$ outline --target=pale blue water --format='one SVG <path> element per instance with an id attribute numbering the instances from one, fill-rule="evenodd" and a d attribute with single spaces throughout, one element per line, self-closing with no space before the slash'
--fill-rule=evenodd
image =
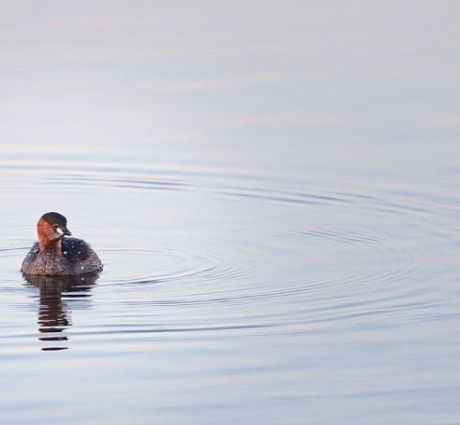
<path id="1" fill-rule="evenodd" d="M 92 423 L 103 424 L 455 424 L 460 422 L 460 273 L 458 265 L 460 247 L 459 6 L 456 2 L 322 2 L 165 2 L 6 2 L 0 14 L 0 198 L 2 202 L 0 252 L 0 422 L 6 424 Z M 88 240 L 106 263 L 98 280 L 69 283 L 60 281 L 26 282 L 19 272 L 20 262 L 35 238 L 35 224 L 42 213 L 55 210 L 64 214 L 74 235 Z"/>

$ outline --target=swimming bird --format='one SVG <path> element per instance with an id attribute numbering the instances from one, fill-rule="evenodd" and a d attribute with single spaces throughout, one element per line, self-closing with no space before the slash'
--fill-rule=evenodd
<path id="1" fill-rule="evenodd" d="M 62 215 L 56 212 L 48 212 L 41 216 L 37 224 L 38 242 L 35 242 L 26 256 L 22 263 L 21 271 L 27 275 L 75 275 L 98 272 L 102 271 L 103 265 L 101 260 L 88 243 L 81 239 L 70 237 L 71 233 L 67 227 L 67 219 Z"/>

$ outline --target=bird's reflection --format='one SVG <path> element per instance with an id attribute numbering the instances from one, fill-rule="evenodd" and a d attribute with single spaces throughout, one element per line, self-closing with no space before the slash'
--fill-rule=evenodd
<path id="1" fill-rule="evenodd" d="M 70 310 L 70 305 L 74 300 L 89 297 L 91 288 L 95 283 L 98 277 L 98 273 L 75 276 L 52 276 L 24 275 L 24 279 L 31 285 L 39 289 L 40 293 L 40 303 L 38 311 L 38 329 L 40 333 L 39 340 L 45 342 L 46 346 L 41 349 L 47 351 L 63 350 L 68 348 L 68 336 L 65 335 L 65 330 L 71 325 Z"/>

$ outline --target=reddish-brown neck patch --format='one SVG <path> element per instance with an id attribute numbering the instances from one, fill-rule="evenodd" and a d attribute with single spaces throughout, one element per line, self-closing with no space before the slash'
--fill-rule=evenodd
<path id="1" fill-rule="evenodd" d="M 41 218 L 37 224 L 37 228 L 39 247 L 40 251 L 54 251 L 58 254 L 61 254 L 61 239 L 55 239 L 55 235 L 53 227 L 46 221 Z"/>

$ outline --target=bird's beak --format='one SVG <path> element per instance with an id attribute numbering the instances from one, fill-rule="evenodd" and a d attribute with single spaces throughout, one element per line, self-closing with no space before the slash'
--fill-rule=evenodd
<path id="1" fill-rule="evenodd" d="M 55 230 L 61 235 L 62 235 L 61 237 L 66 235 L 69 236 L 72 234 L 69 229 L 66 228 L 68 227 L 59 227 Z"/>

